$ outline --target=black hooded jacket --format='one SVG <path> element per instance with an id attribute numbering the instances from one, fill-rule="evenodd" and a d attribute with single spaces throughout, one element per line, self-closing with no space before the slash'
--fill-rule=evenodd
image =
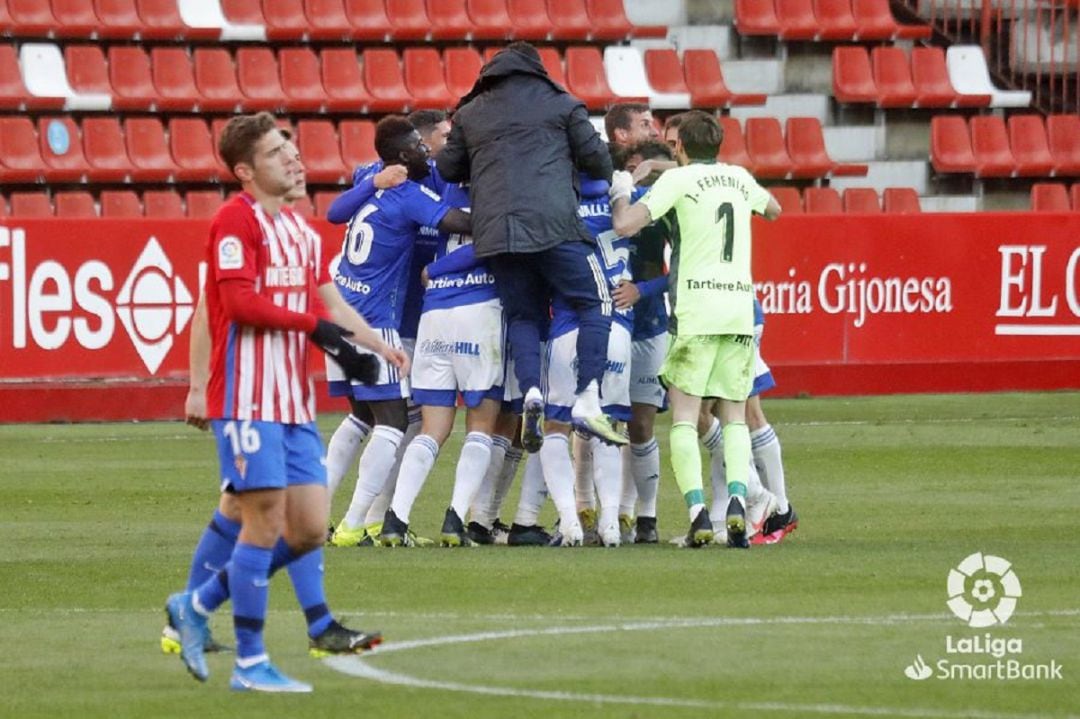
<path id="1" fill-rule="evenodd" d="M 472 90 L 459 102 L 448 141 L 435 160 L 441 177 L 452 182 L 470 182 L 472 231 L 477 257 L 487 257 L 502 253 L 535 253 L 568 241 L 593 241 L 578 216 L 579 197 L 577 176 L 580 169 L 595 178 L 611 180 L 612 164 L 608 150 L 589 120 L 584 104 L 549 78 L 541 62 L 516 50 L 503 50 L 485 66 Z"/>

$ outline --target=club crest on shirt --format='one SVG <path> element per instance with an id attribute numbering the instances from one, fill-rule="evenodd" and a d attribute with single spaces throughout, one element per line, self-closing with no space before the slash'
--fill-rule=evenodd
<path id="1" fill-rule="evenodd" d="M 234 270 L 243 268 L 243 251 L 241 242 L 238 237 L 230 235 L 221 239 L 218 245 L 217 260 L 218 270 Z"/>
<path id="2" fill-rule="evenodd" d="M 234 466 L 238 473 L 241 479 L 245 479 L 246 471 L 248 464 L 247 459 L 242 455 L 236 455 L 234 459 Z"/>

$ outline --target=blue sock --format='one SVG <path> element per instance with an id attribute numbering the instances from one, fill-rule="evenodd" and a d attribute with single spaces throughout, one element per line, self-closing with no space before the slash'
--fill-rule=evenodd
<path id="1" fill-rule="evenodd" d="M 189 572 L 187 587 L 188 591 L 194 590 L 224 568 L 231 556 L 241 527 L 240 523 L 226 517 L 217 509 L 196 547 Z"/>
<path id="2" fill-rule="evenodd" d="M 238 541 L 234 551 L 228 575 L 229 592 L 232 598 L 234 623 L 237 645 L 237 660 L 240 662 L 265 655 L 263 632 L 268 603 L 269 587 L 269 572 L 273 551 Z"/>
<path id="3" fill-rule="evenodd" d="M 293 585 L 295 594 L 300 605 L 304 612 L 308 627 L 309 637 L 317 637 L 329 627 L 333 617 L 327 605 L 323 581 L 324 567 L 322 546 L 289 562 L 286 567 Z"/>
<path id="4" fill-rule="evenodd" d="M 522 394 L 526 393 L 530 387 L 540 387 L 541 375 L 540 338 L 539 329 L 535 322 L 519 319 L 511 322 L 508 327 L 508 337 L 515 366 L 515 372 Z"/>

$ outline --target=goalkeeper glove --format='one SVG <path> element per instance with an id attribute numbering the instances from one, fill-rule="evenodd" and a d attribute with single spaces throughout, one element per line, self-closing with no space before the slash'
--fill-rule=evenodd
<path id="1" fill-rule="evenodd" d="M 377 382 L 380 368 L 378 360 L 374 355 L 359 352 L 346 338 L 352 336 L 352 332 L 334 323 L 319 318 L 315 329 L 310 335 L 310 340 L 337 363 L 348 378 L 369 385 Z"/>
<path id="2" fill-rule="evenodd" d="M 614 171 L 609 190 L 609 196 L 612 202 L 621 197 L 629 199 L 634 187 L 633 177 L 629 172 L 621 171 Z"/>

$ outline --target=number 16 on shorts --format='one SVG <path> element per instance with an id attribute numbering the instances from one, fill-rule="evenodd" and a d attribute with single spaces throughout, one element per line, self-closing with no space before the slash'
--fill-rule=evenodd
<path id="1" fill-rule="evenodd" d="M 286 484 L 286 466 L 283 439 L 283 424 L 251 420 L 212 420 L 211 426 L 216 442 L 221 468 L 221 490 L 238 493 L 262 489 L 284 488 Z"/>

